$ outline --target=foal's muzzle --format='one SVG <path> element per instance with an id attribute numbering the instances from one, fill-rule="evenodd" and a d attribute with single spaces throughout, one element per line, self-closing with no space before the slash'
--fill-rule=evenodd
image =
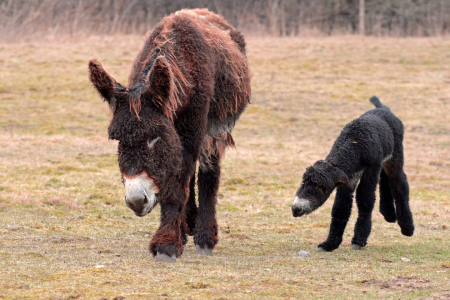
<path id="1" fill-rule="evenodd" d="M 311 212 L 312 210 L 311 206 L 311 202 L 309 200 L 302 198 L 296 197 L 295 200 L 292 205 L 292 212 L 294 217 L 299 217 L 305 214 L 307 214 Z"/>

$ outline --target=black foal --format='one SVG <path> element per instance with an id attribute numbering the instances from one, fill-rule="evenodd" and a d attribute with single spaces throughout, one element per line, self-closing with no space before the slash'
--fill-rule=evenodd
<path id="1" fill-rule="evenodd" d="M 320 251 L 332 251 L 338 248 L 342 241 L 343 233 L 351 213 L 353 194 L 356 189 L 356 202 L 358 209 L 358 216 L 352 241 L 352 248 L 358 250 L 365 246 L 371 231 L 372 222 L 371 217 L 374 206 L 376 187 L 380 182 L 380 211 L 387 222 L 398 222 L 403 235 L 412 236 L 414 231 L 413 217 L 409 205 L 409 187 L 406 175 L 403 170 L 404 158 L 402 141 L 404 133 L 403 124 L 377 97 L 373 96 L 370 100 L 376 108 L 369 111 L 345 126 L 333 146 L 331 151 L 325 160 L 318 161 L 312 166 L 306 169 L 301 186 L 296 193 L 296 197 L 292 207 L 293 216 L 297 217 L 310 213 L 322 205 L 336 187 L 337 191 L 335 200 L 332 210 L 332 217 L 329 234 L 327 240 L 318 245 Z"/>

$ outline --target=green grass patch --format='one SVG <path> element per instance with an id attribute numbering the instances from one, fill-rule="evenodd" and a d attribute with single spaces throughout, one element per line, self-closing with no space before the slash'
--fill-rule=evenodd
<path id="1" fill-rule="evenodd" d="M 124 189 L 117 164 L 117 141 L 108 141 L 107 130 L 111 115 L 108 107 L 94 90 L 88 80 L 87 61 L 96 56 L 119 83 L 126 83 L 133 56 L 140 47 L 143 37 L 121 36 L 74 41 L 1 45 L 0 124 L 0 299 L 326 299 L 447 299 L 449 294 L 448 281 L 450 270 L 450 170 L 447 162 L 450 155 L 449 117 L 450 71 L 449 40 L 441 39 L 335 37 L 294 39 L 247 39 L 247 53 L 252 73 L 252 101 L 232 131 L 238 150 L 229 150 L 223 158 L 217 212 L 219 242 L 211 257 L 196 255 L 192 236 L 176 264 L 157 264 L 147 248 L 158 227 L 161 216 L 158 205 L 148 216 L 140 218 L 124 205 Z M 405 126 L 405 169 L 410 185 L 410 201 L 416 228 L 413 238 L 402 236 L 398 224 L 385 222 L 378 210 L 378 199 L 373 214 L 372 232 L 367 245 L 362 251 L 351 251 L 351 241 L 357 214 L 355 204 L 340 247 L 332 253 L 316 253 L 317 245 L 327 238 L 334 195 L 319 209 L 302 218 L 293 218 L 290 208 L 305 169 L 317 160 L 325 158 L 342 126 L 373 107 L 367 99 L 375 93 L 402 119 Z M 302 259 L 297 256 L 299 250 L 311 252 L 311 259 Z"/>

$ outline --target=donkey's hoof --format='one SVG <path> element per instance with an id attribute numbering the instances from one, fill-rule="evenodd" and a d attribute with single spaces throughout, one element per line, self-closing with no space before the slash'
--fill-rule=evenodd
<path id="1" fill-rule="evenodd" d="M 171 256 L 168 255 L 163 253 L 157 252 L 156 258 L 156 262 L 169 263 L 175 263 L 176 261 L 176 256 L 175 254 Z"/>
<path id="2" fill-rule="evenodd" d="M 361 250 L 362 248 L 363 247 L 357 244 L 352 244 L 352 249 L 355 250 Z"/>
<path id="3" fill-rule="evenodd" d="M 324 248 L 320 247 L 319 246 L 317 252 L 319 253 L 323 252 L 327 252 L 326 251 Z"/>
<path id="4" fill-rule="evenodd" d="M 205 248 L 203 248 L 198 245 L 196 245 L 196 248 L 195 253 L 197 254 L 201 254 L 209 256 L 212 256 L 212 249 L 210 249 L 205 246 Z"/>

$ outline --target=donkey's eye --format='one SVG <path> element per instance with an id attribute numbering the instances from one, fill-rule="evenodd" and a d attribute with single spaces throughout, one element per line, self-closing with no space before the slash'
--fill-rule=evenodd
<path id="1" fill-rule="evenodd" d="M 321 192 L 324 193 L 326 192 L 326 188 L 322 185 L 317 185 L 316 188 L 317 189 Z"/>
<path id="2" fill-rule="evenodd" d="M 148 142 L 148 147 L 151 148 L 155 145 L 155 143 L 161 138 L 159 137 L 156 138 L 152 140 L 149 139 Z"/>

